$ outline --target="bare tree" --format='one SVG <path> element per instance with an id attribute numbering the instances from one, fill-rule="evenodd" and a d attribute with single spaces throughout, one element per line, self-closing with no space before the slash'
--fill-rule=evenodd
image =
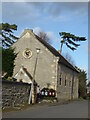
<path id="1" fill-rule="evenodd" d="M 43 32 L 39 32 L 38 35 L 38 36 L 48 43 L 51 44 L 51 41 L 47 34 L 48 33 Z"/>
<path id="2" fill-rule="evenodd" d="M 75 66 L 75 62 L 72 57 L 71 55 L 70 57 L 70 55 L 67 51 L 64 55 L 64 56 L 66 59 L 67 60 L 74 66 Z"/>

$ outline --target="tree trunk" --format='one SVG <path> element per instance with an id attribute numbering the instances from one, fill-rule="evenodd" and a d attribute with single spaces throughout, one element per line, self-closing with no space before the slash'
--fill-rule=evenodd
<path id="1" fill-rule="evenodd" d="M 60 50 L 60 54 L 61 54 L 63 45 L 63 41 L 61 44 Z"/>

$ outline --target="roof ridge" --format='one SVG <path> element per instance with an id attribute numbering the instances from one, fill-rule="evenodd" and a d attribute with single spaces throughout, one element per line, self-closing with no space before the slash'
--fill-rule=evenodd
<path id="1" fill-rule="evenodd" d="M 38 35 L 34 34 L 39 41 L 42 43 L 48 48 L 48 47 L 52 48 L 54 50 L 57 52 L 57 55 L 56 56 L 60 55 L 60 53 L 55 48 L 45 41 L 47 42 L 38 36 Z M 48 47 L 46 45 L 48 45 Z M 46 45 L 45 44 L 46 44 Z M 50 50 L 50 49 L 49 49 Z M 54 55 L 55 55 L 55 54 Z"/>
<path id="2" fill-rule="evenodd" d="M 56 49 L 44 40 L 35 34 L 34 34 L 36 37 L 41 43 L 44 44 L 56 57 L 59 57 L 59 58 L 62 57 L 72 67 L 72 69 L 76 70 L 77 72 L 80 72 L 63 55 L 61 55 L 61 53 L 58 52 Z M 49 49 L 49 46 L 51 49 Z M 51 49 L 53 49 L 51 50 Z M 54 51 L 53 51 L 54 50 Z"/>

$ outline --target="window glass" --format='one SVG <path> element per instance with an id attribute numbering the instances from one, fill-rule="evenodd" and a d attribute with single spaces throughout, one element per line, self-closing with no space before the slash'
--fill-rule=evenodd
<path id="1" fill-rule="evenodd" d="M 66 78 L 65 80 L 65 87 L 66 85 Z"/>
<path id="2" fill-rule="evenodd" d="M 69 87 L 71 87 L 71 81 L 69 81 Z"/>
<path id="3" fill-rule="evenodd" d="M 61 77 L 60 79 L 60 86 L 61 84 Z"/>

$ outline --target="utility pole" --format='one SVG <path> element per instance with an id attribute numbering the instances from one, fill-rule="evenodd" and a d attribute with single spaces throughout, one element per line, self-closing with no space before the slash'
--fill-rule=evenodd
<path id="1" fill-rule="evenodd" d="M 36 71 L 37 63 L 38 59 L 38 55 L 40 51 L 40 49 L 38 48 L 36 48 L 37 56 L 36 57 L 34 69 L 33 75 L 32 82 L 31 90 L 29 95 L 29 99 L 28 103 L 30 104 L 31 98 L 32 96 L 32 103 L 33 105 L 35 101 L 34 90 L 34 83 Z"/>

